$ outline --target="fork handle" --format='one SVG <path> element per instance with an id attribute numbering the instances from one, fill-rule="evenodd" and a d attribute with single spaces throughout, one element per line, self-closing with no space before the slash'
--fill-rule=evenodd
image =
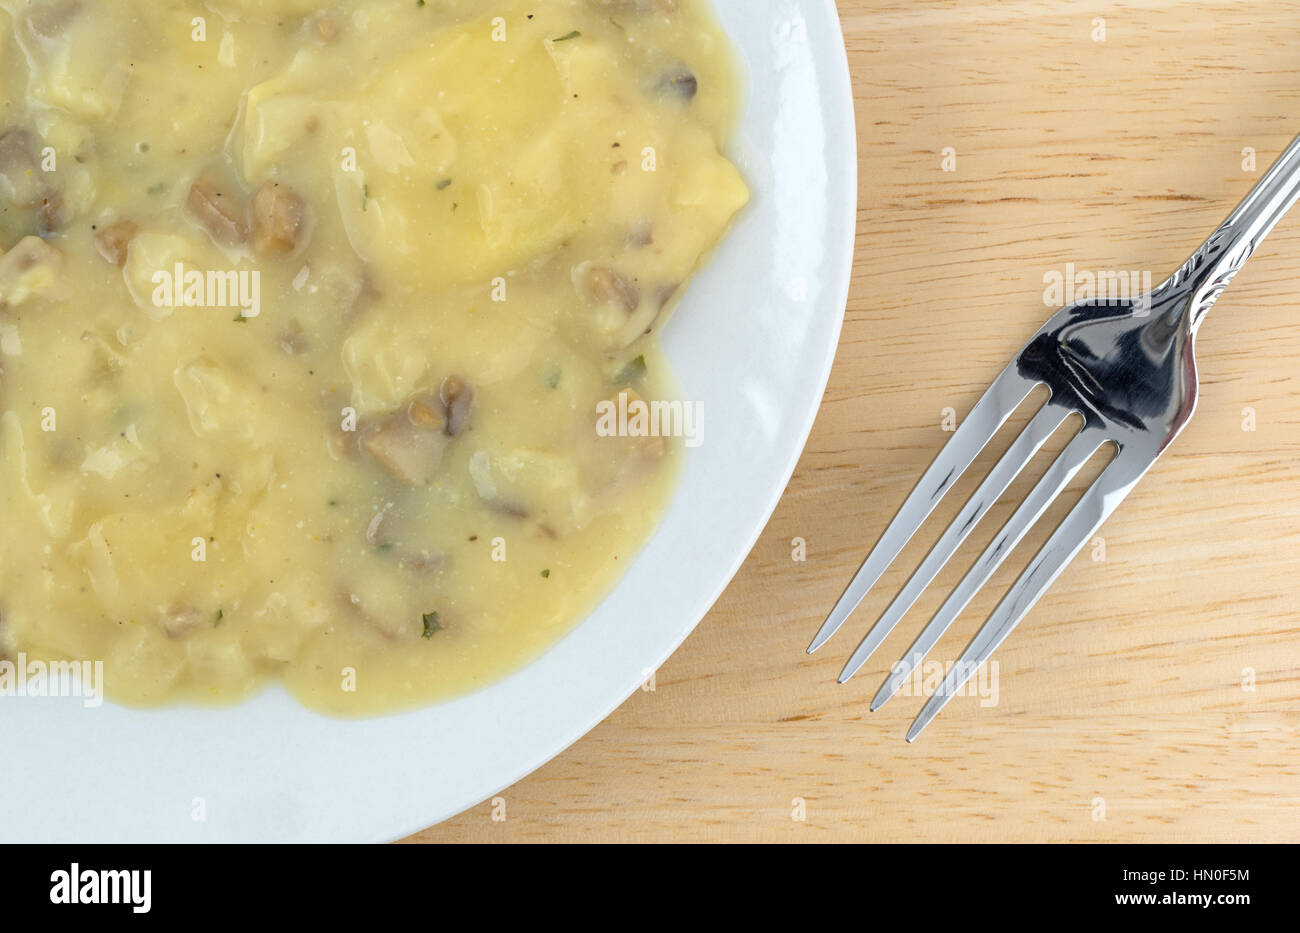
<path id="1" fill-rule="evenodd" d="M 1296 137 L 1236 209 L 1167 283 L 1191 294 L 1188 310 L 1191 330 L 1195 331 L 1208 310 L 1261 243 L 1300 196 L 1300 137 Z"/>

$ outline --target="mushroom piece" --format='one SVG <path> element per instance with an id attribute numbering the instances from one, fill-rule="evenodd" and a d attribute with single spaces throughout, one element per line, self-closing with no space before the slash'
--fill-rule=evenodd
<path id="1" fill-rule="evenodd" d="M 305 354 L 310 349 L 310 342 L 301 324 L 297 319 L 292 319 L 280 333 L 277 339 L 281 350 L 289 356 L 299 356 Z"/>
<path id="2" fill-rule="evenodd" d="M 393 543 L 388 534 L 391 529 L 386 527 L 391 512 L 394 507 L 394 503 L 390 501 L 385 503 L 383 507 L 377 510 L 367 526 L 365 534 L 366 541 L 373 547 L 391 546 Z"/>
<path id="3" fill-rule="evenodd" d="M 619 306 L 630 312 L 636 310 L 640 303 L 640 293 L 636 286 L 621 274 L 611 269 L 603 267 L 587 266 L 579 272 L 580 287 L 591 301 Z"/>
<path id="4" fill-rule="evenodd" d="M 436 613 L 427 613 L 428 623 L 424 619 L 425 613 L 419 603 L 413 603 L 411 594 L 406 588 L 387 585 L 383 579 L 367 576 L 342 580 L 339 595 L 349 616 L 383 639 L 391 641 L 410 641 L 418 638 L 438 622 Z M 430 557 L 436 562 L 436 554 Z"/>
<path id="5" fill-rule="evenodd" d="M 426 398 L 417 398 L 409 403 L 406 409 L 390 416 L 377 426 L 366 430 L 360 440 L 360 446 L 395 478 L 410 486 L 426 485 L 435 475 L 449 440 L 445 430 L 446 422 L 434 401 Z"/>
<path id="6" fill-rule="evenodd" d="M 192 607 L 173 607 L 162 613 L 159 618 L 159 626 L 169 639 L 176 640 L 182 640 L 187 638 L 195 632 L 204 622 L 204 616 L 197 610 Z"/>
<path id="7" fill-rule="evenodd" d="M 669 284 L 655 290 L 648 301 L 634 313 L 630 315 L 624 325 L 610 337 L 610 346 L 613 351 L 622 351 L 634 345 L 637 341 L 653 332 L 664 316 L 666 310 L 677 294 L 678 286 Z"/>
<path id="8" fill-rule="evenodd" d="M 485 500 L 485 506 L 492 512 L 512 518 L 527 521 L 531 516 L 531 512 L 526 506 L 514 501 L 497 498 L 490 500 Z"/>
<path id="9" fill-rule="evenodd" d="M 47 189 L 41 201 L 41 205 L 38 214 L 38 232 L 44 235 L 59 229 L 69 220 L 70 212 L 66 203 L 60 193 L 51 189 Z"/>
<path id="10" fill-rule="evenodd" d="M 654 244 L 654 229 L 652 221 L 645 219 L 630 227 L 626 237 L 627 244 L 635 248 L 643 248 Z"/>
<path id="11" fill-rule="evenodd" d="M 446 433 L 453 437 L 460 435 L 467 428 L 474 395 L 472 387 L 458 376 L 451 376 L 443 380 L 438 394 L 446 412 Z"/>
<path id="12" fill-rule="evenodd" d="M 207 177 L 201 177 L 192 184 L 187 201 L 188 210 L 209 232 L 217 242 L 234 245 L 247 241 L 249 232 L 245 208 L 230 194 L 230 189 Z"/>
<path id="13" fill-rule="evenodd" d="M 46 3 L 32 8 L 27 17 L 27 25 L 33 34 L 42 39 L 55 39 L 65 32 L 69 24 L 82 10 L 82 0 L 58 0 L 58 2 Z"/>
<path id="14" fill-rule="evenodd" d="M 656 86 L 657 90 L 662 97 L 675 99 L 684 102 L 689 102 L 694 99 L 698 92 L 698 80 L 694 73 L 683 63 L 677 63 L 662 75 Z"/>
<path id="15" fill-rule="evenodd" d="M 401 569 L 424 573 L 431 573 L 441 570 L 447 562 L 446 554 L 423 549 L 421 549 L 400 555 L 398 563 Z"/>
<path id="16" fill-rule="evenodd" d="M 95 235 L 95 244 L 98 251 L 105 260 L 118 267 L 122 267 L 125 263 L 130 242 L 140 228 L 131 220 L 120 220 L 101 230 Z"/>
<path id="17" fill-rule="evenodd" d="M 410 637 L 412 633 L 399 616 L 383 611 L 382 600 L 375 600 L 381 605 L 371 606 L 371 600 L 363 598 L 363 594 L 356 591 L 362 587 L 353 587 L 345 584 L 339 591 L 339 596 L 343 606 L 349 611 L 353 618 L 386 640 L 395 641 Z"/>
<path id="18" fill-rule="evenodd" d="M 24 128 L 14 128 L 0 135 L 0 197 L 19 208 L 37 210 L 37 230 L 43 234 L 57 230 L 67 222 L 70 212 L 61 194 L 50 185 L 37 157 L 38 145 L 36 138 Z"/>
<path id="19" fill-rule="evenodd" d="M 36 208 L 47 196 L 47 189 L 36 154 L 37 150 L 36 141 L 30 132 L 21 128 L 13 128 L 0 135 L 0 196 L 15 206 L 23 208 Z"/>
<path id="20" fill-rule="evenodd" d="M 306 229 L 307 207 L 303 198 L 287 186 L 278 182 L 268 181 L 259 188 L 252 200 L 252 229 L 254 250 L 261 255 L 284 254 L 296 250 Z"/>
<path id="21" fill-rule="evenodd" d="M 366 527 L 365 538 L 368 544 L 377 550 L 393 554 L 399 567 L 404 570 L 426 573 L 441 570 L 446 561 L 446 554 L 422 548 L 413 549 L 404 547 L 400 535 L 399 521 L 400 515 L 395 511 L 396 503 L 389 501 L 375 511 Z"/>

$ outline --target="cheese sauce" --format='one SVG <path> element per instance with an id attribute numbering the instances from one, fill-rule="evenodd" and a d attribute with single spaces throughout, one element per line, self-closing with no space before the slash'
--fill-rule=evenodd
<path id="1" fill-rule="evenodd" d="M 375 0 L 331 3 L 314 0 L 0 0 L 0 614 L 0 655 L 104 660 L 107 694 L 124 702 L 235 701 L 275 679 L 316 710 L 377 713 L 466 692 L 523 665 L 564 633 L 610 588 L 659 519 L 671 492 L 681 439 L 598 431 L 602 401 L 627 407 L 672 397 L 673 385 L 655 338 L 687 282 L 749 197 L 744 181 L 721 153 L 738 103 L 732 53 L 704 0 Z"/>

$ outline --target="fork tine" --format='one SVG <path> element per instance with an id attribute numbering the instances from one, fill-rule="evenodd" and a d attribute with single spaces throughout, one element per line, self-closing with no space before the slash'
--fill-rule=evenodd
<path id="1" fill-rule="evenodd" d="M 829 640 L 862 600 L 946 493 L 1007 420 L 1039 383 L 1019 375 L 1014 364 L 1001 373 L 977 403 L 914 488 L 852 580 L 808 647 L 810 655 Z"/>
<path id="2" fill-rule="evenodd" d="M 1105 439 L 1094 430 L 1085 429 L 1074 437 L 1047 470 L 1022 503 L 946 600 L 898 663 L 871 703 L 871 711 L 878 710 L 895 692 L 948 629 L 956 618 L 1053 502 L 1101 445 Z"/>
<path id="3" fill-rule="evenodd" d="M 931 550 L 921 565 L 858 646 L 839 676 L 839 683 L 846 683 L 871 656 L 949 560 L 977 524 L 1013 481 L 1070 414 L 1070 408 L 1049 401 L 1032 418 Z"/>
<path id="4" fill-rule="evenodd" d="M 1121 466 L 1118 455 L 1103 471 L 1019 577 L 966 649 L 939 689 L 925 704 L 907 733 L 907 742 L 913 741 L 972 675 L 994 652 L 1092 536 L 1124 499 L 1144 472 L 1145 468 L 1134 474 Z"/>

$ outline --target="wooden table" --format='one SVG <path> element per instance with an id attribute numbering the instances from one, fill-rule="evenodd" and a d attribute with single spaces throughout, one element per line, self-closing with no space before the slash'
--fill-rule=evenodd
<path id="1" fill-rule="evenodd" d="M 1300 3 L 1150 0 L 1119 4 L 839 0 L 855 82 L 862 180 L 858 256 L 842 345 L 816 429 L 781 505 L 741 572 L 695 633 L 658 674 L 655 692 L 641 692 L 559 758 L 504 793 L 504 812 L 490 801 L 413 838 L 422 841 L 657 841 L 1300 840 L 1300 214 L 1286 219 L 1209 315 L 1200 337 L 1200 411 L 1174 447 L 997 654 L 997 697 L 958 697 L 914 746 L 901 739 L 922 698 L 906 695 L 871 715 L 866 706 L 878 683 L 940 600 L 929 593 L 850 686 L 833 681 L 853 645 L 939 532 L 936 524 L 893 570 L 837 638 L 812 659 L 805 644 L 923 468 L 945 440 L 945 408 L 961 415 L 1047 313 L 1044 278 L 1067 269 L 1170 272 L 1221 220 L 1300 127 Z M 933 657 L 952 661 L 1045 534 L 1036 536 L 939 644 Z M 969 549 L 938 581 L 951 587 L 978 551 Z M 792 561 L 792 539 L 806 539 L 807 561 Z M 956 151 L 955 171 L 943 171 L 945 148 Z"/>

